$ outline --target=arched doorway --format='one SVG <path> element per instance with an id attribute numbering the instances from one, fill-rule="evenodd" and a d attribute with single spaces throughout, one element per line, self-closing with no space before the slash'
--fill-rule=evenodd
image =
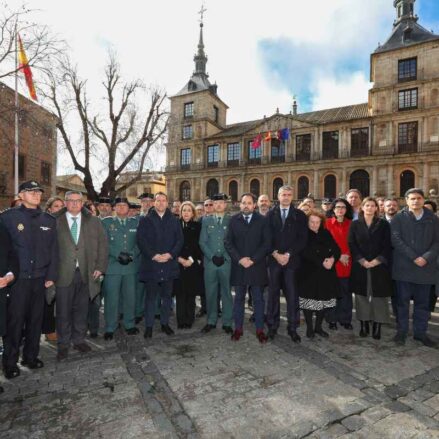
<path id="1" fill-rule="evenodd" d="M 250 182 L 250 192 L 257 197 L 259 197 L 260 193 L 260 181 L 257 179 L 252 179 Z"/>
<path id="2" fill-rule="evenodd" d="M 363 197 L 369 196 L 370 192 L 370 180 L 368 172 L 364 170 L 355 170 L 350 176 L 349 185 L 349 189 L 356 189 L 360 191 Z"/>
<path id="3" fill-rule="evenodd" d="M 206 186 L 206 195 L 210 198 L 214 197 L 212 196 L 219 193 L 219 185 L 217 180 L 215 179 L 209 179 Z"/>
<path id="4" fill-rule="evenodd" d="M 333 175 L 327 175 L 324 179 L 324 197 L 327 198 L 332 198 L 330 199 L 336 198 L 336 177 Z"/>
<path id="5" fill-rule="evenodd" d="M 302 199 L 307 197 L 309 192 L 309 181 L 308 177 L 304 176 L 303 176 L 298 179 L 298 182 L 297 186 L 298 194 L 297 192 L 298 199 Z"/>
<path id="6" fill-rule="evenodd" d="M 410 189 L 415 187 L 415 175 L 412 171 L 408 170 L 404 170 L 400 175 L 400 196 L 404 198 L 406 191 Z"/>
<path id="7" fill-rule="evenodd" d="M 232 202 L 236 202 L 238 199 L 238 185 L 237 181 L 233 180 L 229 182 L 229 195 L 231 198 Z"/>
<path id="8" fill-rule="evenodd" d="M 191 199 L 191 188 L 190 184 L 187 180 L 185 181 L 184 181 L 180 184 L 179 199 L 181 201 L 187 201 Z"/>
<path id="9" fill-rule="evenodd" d="M 277 200 L 278 198 L 278 193 L 279 189 L 283 186 L 283 179 L 281 178 L 275 178 L 273 181 L 273 191 L 272 198 L 273 200 Z"/>

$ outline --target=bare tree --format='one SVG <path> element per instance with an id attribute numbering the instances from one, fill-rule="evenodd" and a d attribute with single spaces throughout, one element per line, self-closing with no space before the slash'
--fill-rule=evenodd
<path id="1" fill-rule="evenodd" d="M 102 84 L 105 107 L 103 112 L 98 104 L 92 102 L 87 93 L 87 81 L 80 78 L 76 67 L 66 60 L 60 63 L 60 71 L 56 74 L 52 72 L 49 76 L 49 81 L 45 94 L 51 103 L 58 118 L 57 127 L 61 135 L 61 139 L 76 170 L 83 174 L 85 187 L 90 199 L 95 200 L 100 196 L 113 196 L 125 190 L 141 178 L 147 156 L 152 146 L 161 143 L 167 128 L 168 113 L 165 107 L 166 94 L 155 87 L 148 90 L 148 102 L 139 101 L 139 95 L 147 90 L 140 80 L 126 82 L 121 78 L 120 68 L 114 54 L 110 54 L 104 73 Z M 69 122 L 73 116 L 79 121 L 81 134 L 78 142 L 74 141 Z M 131 179 L 125 180 L 122 185 L 117 187 L 118 180 L 123 172 L 130 170 Z M 93 170 L 100 165 L 103 172 L 98 176 L 94 175 Z M 100 189 L 96 189 L 99 181 Z M 133 173 L 133 163 L 136 169 Z"/>

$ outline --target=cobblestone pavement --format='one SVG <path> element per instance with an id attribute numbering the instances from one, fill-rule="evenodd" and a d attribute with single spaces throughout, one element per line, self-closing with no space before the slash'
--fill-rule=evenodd
<path id="1" fill-rule="evenodd" d="M 384 328 L 382 341 L 358 338 L 358 327 L 353 331 L 339 329 L 326 340 L 317 337 L 311 342 L 304 337 L 300 345 L 293 344 L 283 329 L 274 341 L 263 345 L 258 344 L 251 325 L 247 323 L 244 336 L 239 342 L 232 342 L 219 327 L 206 336 L 199 333 L 205 319 L 198 319 L 193 329 L 181 331 L 171 337 L 161 334 L 157 325 L 152 339 L 146 342 L 142 335 L 127 336 L 122 332 L 117 333 L 114 341 L 89 340 L 94 352 L 90 354 L 73 353 L 67 362 L 57 363 L 55 345 L 42 342 L 42 356 L 46 366 L 37 372 L 23 368 L 21 377 L 10 381 L 0 378 L 5 391 L 0 397 L 0 438 L 7 438 L 320 438 L 439 438 L 439 350 L 426 348 L 409 338 L 406 347 L 396 347 L 391 341 L 394 331 L 392 325 Z M 439 341 L 439 315 L 434 314 L 431 324 L 431 334 Z"/>

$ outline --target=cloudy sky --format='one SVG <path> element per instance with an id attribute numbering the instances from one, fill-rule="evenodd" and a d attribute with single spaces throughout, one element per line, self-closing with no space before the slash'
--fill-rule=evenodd
<path id="1" fill-rule="evenodd" d="M 366 102 L 369 85 L 369 58 L 372 51 L 389 37 L 396 14 L 391 0 L 205 0 L 205 49 L 209 59 L 208 66 L 211 81 L 217 83 L 219 96 L 229 105 L 228 123 L 253 119 L 272 114 L 278 107 L 281 112 L 290 112 L 293 96 L 297 97 L 300 112 L 357 103 Z M 194 68 L 193 60 L 199 33 L 197 12 L 200 8 L 201 0 L 104 0 L 32 0 L 27 3 L 30 8 L 39 9 L 34 18 L 48 25 L 69 44 L 82 76 L 88 78 L 89 89 L 98 94 L 100 90 L 100 79 L 109 47 L 116 51 L 126 78 L 142 78 L 145 82 L 160 85 L 170 95 L 177 93 L 189 78 Z M 415 7 L 422 25 L 439 33 L 439 0 L 417 0 Z M 18 0 L 11 3 L 22 4 Z"/>

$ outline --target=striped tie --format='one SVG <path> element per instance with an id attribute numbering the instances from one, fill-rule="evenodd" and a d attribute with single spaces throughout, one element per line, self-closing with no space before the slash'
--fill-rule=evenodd
<path id="1" fill-rule="evenodd" d="M 73 222 L 70 229 L 72 237 L 76 245 L 78 241 L 78 230 L 77 217 L 72 217 L 72 220 Z"/>

